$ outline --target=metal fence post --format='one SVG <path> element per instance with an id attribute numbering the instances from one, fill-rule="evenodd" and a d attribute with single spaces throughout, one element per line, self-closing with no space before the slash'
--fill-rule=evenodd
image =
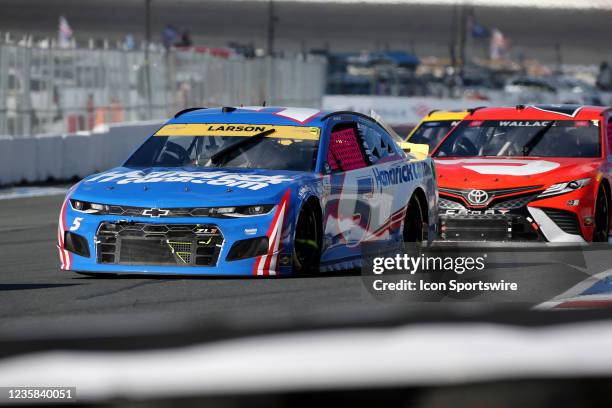
<path id="1" fill-rule="evenodd" d="M 7 111 L 8 81 L 8 75 L 3 73 L 8 73 L 8 60 L 6 55 L 7 51 L 5 46 L 0 44 L 0 135 L 8 135 Z"/>
<path id="2" fill-rule="evenodd" d="M 32 109 L 31 90 L 31 53 L 32 49 L 24 47 L 22 49 L 22 59 L 21 57 L 22 64 L 21 71 L 23 75 L 23 88 L 21 98 L 21 110 L 23 123 L 22 132 L 23 135 L 31 135 L 32 126 L 35 115 Z"/>

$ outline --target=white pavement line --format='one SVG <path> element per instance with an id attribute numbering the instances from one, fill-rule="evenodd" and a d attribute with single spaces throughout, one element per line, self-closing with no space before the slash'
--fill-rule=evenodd
<path id="1" fill-rule="evenodd" d="M 0 200 L 4 200 L 22 198 L 27 198 L 47 196 L 56 195 L 65 195 L 68 190 L 68 187 L 13 187 L 15 188 L 0 189 Z"/>
<path id="2" fill-rule="evenodd" d="M 612 300 L 612 293 L 602 293 L 594 295 L 581 295 L 585 291 L 602 280 L 606 279 L 612 275 L 612 269 L 591 276 L 578 283 L 566 291 L 552 298 L 533 307 L 534 310 L 545 310 L 552 309 L 561 304 L 571 300 Z"/>

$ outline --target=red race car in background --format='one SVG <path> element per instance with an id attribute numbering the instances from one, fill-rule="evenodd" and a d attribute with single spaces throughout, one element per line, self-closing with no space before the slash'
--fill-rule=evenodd
<path id="1" fill-rule="evenodd" d="M 438 173 L 440 224 L 441 238 L 446 240 L 584 242 L 608 242 L 610 219 L 612 141 L 612 108 L 566 105 L 547 105 L 525 106 L 520 105 L 515 107 L 481 108 L 468 115 L 432 152 Z"/>

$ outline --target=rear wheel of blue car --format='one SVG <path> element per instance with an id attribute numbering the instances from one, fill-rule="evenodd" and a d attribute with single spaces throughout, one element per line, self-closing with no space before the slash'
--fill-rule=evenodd
<path id="1" fill-rule="evenodd" d="M 308 275 L 318 272 L 321 253 L 321 245 L 322 237 L 319 217 L 313 205 L 307 202 L 304 205 L 298 217 L 295 234 L 293 256 L 293 272 L 297 275 Z"/>
<path id="2" fill-rule="evenodd" d="M 405 221 L 404 224 L 403 236 L 404 242 L 422 242 L 425 232 L 425 226 L 422 206 L 419 199 L 415 196 L 413 196 L 410 201 L 407 208 Z"/>

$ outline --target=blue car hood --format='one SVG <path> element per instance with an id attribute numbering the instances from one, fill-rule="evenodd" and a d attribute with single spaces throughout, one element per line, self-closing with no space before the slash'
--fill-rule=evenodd
<path id="1" fill-rule="evenodd" d="M 125 205 L 154 208 L 228 206 L 262 204 L 275 204 L 279 202 L 283 193 L 290 187 L 295 187 L 316 176 L 312 173 L 256 169 L 154 168 L 142 169 L 119 167 L 108 171 L 90 176 L 82 181 L 71 197 L 80 200 L 106 204 Z"/>

